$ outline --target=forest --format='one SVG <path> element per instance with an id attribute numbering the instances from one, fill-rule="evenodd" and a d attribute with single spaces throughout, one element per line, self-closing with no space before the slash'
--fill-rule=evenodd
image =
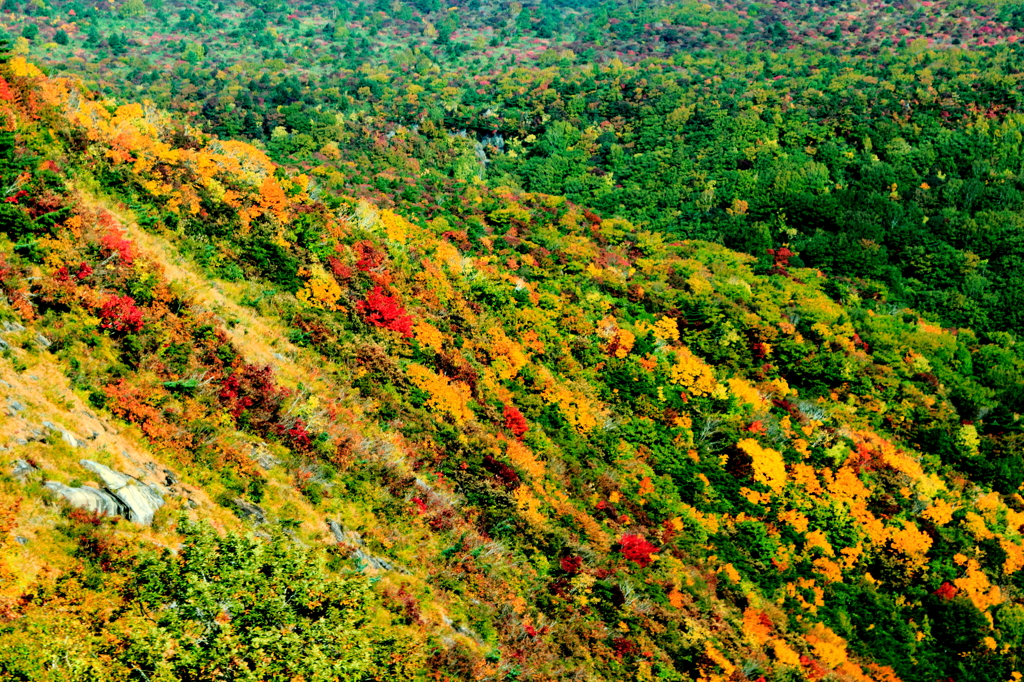
<path id="1" fill-rule="evenodd" d="M 991 0 L 697 2 L 686 0 L 235 2 L 5 0 L 0 18 L 0 450 L 0 680 L 208 681 L 529 680 L 760 682 L 1015 682 L 1024 672 L 1024 96 L 1024 2 Z"/>

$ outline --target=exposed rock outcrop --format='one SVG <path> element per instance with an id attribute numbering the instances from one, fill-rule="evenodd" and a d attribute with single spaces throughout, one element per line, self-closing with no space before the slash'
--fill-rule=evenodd
<path id="1" fill-rule="evenodd" d="M 42 424 L 43 428 L 50 432 L 59 434 L 64 441 L 71 447 L 85 447 L 85 443 L 69 431 L 60 427 L 49 421 L 44 421 Z"/>
<path id="2" fill-rule="evenodd" d="M 251 522 L 256 525 L 261 525 L 267 523 L 267 514 L 259 505 L 247 501 L 239 496 L 231 500 L 237 514 L 241 518 Z"/>
<path id="3" fill-rule="evenodd" d="M 121 500 L 107 492 L 86 486 L 73 488 L 57 481 L 48 481 L 43 485 L 66 500 L 71 506 L 91 512 L 113 516 L 128 516 L 129 509 Z"/>
<path id="4" fill-rule="evenodd" d="M 88 460 L 81 460 L 80 464 L 100 477 L 108 491 L 120 499 L 129 509 L 128 519 L 140 525 L 150 525 L 156 512 L 164 503 L 163 495 L 153 487 L 144 484 L 131 477 L 111 469 L 101 464 Z"/>
<path id="5" fill-rule="evenodd" d="M 104 484 L 103 490 L 87 487 L 73 488 L 55 481 L 45 482 L 46 487 L 66 500 L 75 507 L 98 513 L 122 516 L 139 525 L 150 525 L 156 512 L 164 503 L 163 495 L 152 486 L 148 486 L 131 477 L 91 460 L 81 460 L 80 464 L 86 469 L 98 475 Z"/>
<path id="6" fill-rule="evenodd" d="M 36 469 L 32 464 L 22 459 L 18 459 L 13 463 L 12 472 L 12 476 L 19 481 L 24 481 L 24 479 Z"/>
<path id="7" fill-rule="evenodd" d="M 327 525 L 338 544 L 350 548 L 350 554 L 359 561 L 363 570 L 370 568 L 386 571 L 394 571 L 402 573 L 409 573 L 405 569 L 377 556 L 370 554 L 365 543 L 358 532 L 346 530 L 336 521 L 328 520 Z"/>

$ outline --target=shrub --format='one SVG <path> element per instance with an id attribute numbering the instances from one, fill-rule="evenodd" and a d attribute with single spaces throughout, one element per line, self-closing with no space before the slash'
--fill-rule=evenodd
<path id="1" fill-rule="evenodd" d="M 144 323 L 142 312 L 135 304 L 133 297 L 127 296 L 111 296 L 103 305 L 100 312 L 102 328 L 120 332 L 137 332 L 142 330 Z"/>
<path id="2" fill-rule="evenodd" d="M 505 405 L 503 411 L 504 421 L 505 428 L 513 434 L 516 438 L 521 440 L 527 432 L 529 428 L 527 421 L 519 410 L 514 405 Z"/>
<path id="3" fill-rule="evenodd" d="M 412 326 L 413 322 L 412 318 L 400 304 L 396 296 L 390 296 L 383 287 L 377 286 L 370 291 L 365 300 L 359 301 L 356 305 L 357 310 L 364 315 L 365 320 L 372 325 L 398 332 L 405 338 L 409 338 L 413 336 Z"/>
<path id="4" fill-rule="evenodd" d="M 256 679 L 359 680 L 373 677 L 375 648 L 383 643 L 370 621 L 369 581 L 358 575 L 330 575 L 320 556 L 298 546 L 280 530 L 268 541 L 235 535 L 220 538 L 210 526 L 193 524 L 183 518 L 180 527 L 186 538 L 180 551 L 149 558 L 136 574 L 131 589 L 137 603 L 149 611 L 157 631 L 174 643 L 160 652 L 160 667 L 167 666 L 173 679 Z"/>
<path id="5" fill-rule="evenodd" d="M 641 568 L 647 567 L 653 560 L 651 555 L 657 552 L 657 547 L 646 540 L 643 536 L 634 534 L 625 534 L 620 540 L 620 551 L 627 560 L 631 561 Z"/>

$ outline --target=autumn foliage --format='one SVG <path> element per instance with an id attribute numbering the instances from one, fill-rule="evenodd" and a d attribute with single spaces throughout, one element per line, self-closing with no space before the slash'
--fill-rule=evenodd
<path id="1" fill-rule="evenodd" d="M 103 304 L 100 310 L 101 327 L 118 332 L 140 332 L 144 326 L 143 311 L 136 306 L 135 301 L 130 295 L 118 296 L 114 295 L 107 299 Z"/>
<path id="2" fill-rule="evenodd" d="M 530 428 L 524 416 L 514 405 L 506 404 L 503 408 L 504 424 L 505 428 L 517 438 L 521 440 Z"/>
<path id="3" fill-rule="evenodd" d="M 272 368 L 245 364 L 234 371 L 224 378 L 218 396 L 228 413 L 235 419 L 243 422 L 258 430 L 267 431 L 281 431 L 280 414 L 286 393 L 276 385 Z"/>
<path id="4" fill-rule="evenodd" d="M 620 550 L 624 558 L 642 568 L 649 566 L 653 560 L 653 556 L 657 551 L 657 547 L 652 544 L 641 535 L 633 534 L 626 534 L 621 537 L 619 542 L 620 546 Z"/>
<path id="5" fill-rule="evenodd" d="M 643 159 L 643 140 L 618 137 L 631 107 L 644 108 L 650 90 L 615 83 L 615 116 L 585 88 L 562 102 L 561 84 L 544 85 L 550 112 L 572 112 L 573 124 L 518 157 L 490 152 L 488 172 L 516 174 L 520 158 L 537 167 L 530 193 L 455 176 L 424 180 L 421 204 L 394 193 L 381 205 L 356 196 L 349 165 L 316 167 L 308 176 L 275 166 L 259 148 L 179 127 L 142 105 L 108 106 L 15 62 L 2 66 L 17 138 L 7 146 L 8 186 L 28 187 L 4 216 L 31 222 L 30 240 L 3 240 L 3 375 L 11 396 L 42 376 L 47 387 L 8 410 L 10 459 L 26 463 L 4 479 L 0 548 L 0 669 L 37 659 L 48 677 L 61 678 L 74 665 L 110 679 L 199 679 L 256 670 L 285 679 L 570 679 L 831 679 L 851 681 L 1012 680 L 1021 639 L 1024 544 L 1016 396 L 1023 359 L 1011 337 L 930 319 L 869 281 L 802 268 L 788 247 L 773 247 L 771 271 L 755 257 L 715 243 L 665 236 L 557 196 L 561 157 Z M 95 455 L 139 476 L 187 515 L 215 520 L 216 532 L 162 516 L 150 529 L 62 509 L 40 486 L 49 479 L 93 486 L 76 462 Z M 865 157 L 879 174 L 916 172 L 902 142 L 810 141 L 788 133 L 746 142 L 728 168 L 814 156 L 824 179 L 835 158 L 850 160 L 851 173 L 814 188 L 823 207 Z M 734 185 L 698 188 L 700 215 L 736 228 L 718 241 L 785 233 L 785 224 L 746 231 L 741 221 L 768 216 L 764 197 L 733 198 Z M 410 129 L 368 138 L 367 165 L 390 164 L 421 141 Z M 710 114 L 681 105 L 658 117 L 680 143 L 713 126 Z M 431 131 L 452 144 L 454 176 L 479 167 L 473 140 Z M 122 202 L 81 196 L 70 179 L 80 168 Z M 303 661 L 309 633 L 337 644 L 338 660 Z M 367 102 L 405 73 L 365 73 Z M 996 268 L 966 257 L 953 271 L 988 277 Z M 348 135 L 348 116 L 302 135 Z M 594 192 L 618 192 L 616 176 L 595 174 Z M 603 83 L 627 67 L 609 62 L 592 72 Z M 572 56 L 551 52 L 568 79 L 575 79 Z M 914 255 L 919 274 L 935 271 L 930 252 Z M 397 168 L 373 179 L 382 192 L 403 172 Z M 31 430 L 44 418 L 61 423 L 37 440 Z M 651 61 L 652 82 L 680 65 Z M 749 95 L 753 107 L 770 106 L 771 90 Z M 167 245 L 141 231 L 183 236 Z M 935 196 L 943 166 L 923 189 Z M 987 193 L 981 181 L 952 188 Z M 353 593 L 331 592 L 344 575 Z M 496 76 L 515 97 L 516 79 Z M 316 157 L 341 157 L 337 143 Z M 293 135 L 283 124 L 271 144 Z M 979 109 L 978 131 L 993 119 Z M 362 641 L 381 631 L 390 643 Z M 867 238 L 850 247 L 875 252 Z"/>
<path id="6" fill-rule="evenodd" d="M 384 287 L 377 285 L 367 295 L 365 299 L 356 303 L 356 309 L 362 314 L 367 322 L 375 326 L 397 332 L 404 338 L 411 338 L 413 334 L 413 319 L 400 304 L 397 296 L 390 295 Z"/>

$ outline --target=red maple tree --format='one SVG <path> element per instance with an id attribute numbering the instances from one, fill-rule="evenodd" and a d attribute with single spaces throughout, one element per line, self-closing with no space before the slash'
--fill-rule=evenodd
<path id="1" fill-rule="evenodd" d="M 645 539 L 643 536 L 635 534 L 625 534 L 620 540 L 621 552 L 626 559 L 634 563 L 641 568 L 647 567 L 653 560 L 651 555 L 657 552 L 657 547 Z"/>
<path id="2" fill-rule="evenodd" d="M 356 307 L 359 312 L 363 314 L 367 322 L 376 326 L 398 332 L 405 338 L 413 337 L 412 326 L 412 318 L 400 304 L 397 297 L 389 295 L 383 287 L 377 286 L 367 294 L 366 300 L 357 302 Z"/>

